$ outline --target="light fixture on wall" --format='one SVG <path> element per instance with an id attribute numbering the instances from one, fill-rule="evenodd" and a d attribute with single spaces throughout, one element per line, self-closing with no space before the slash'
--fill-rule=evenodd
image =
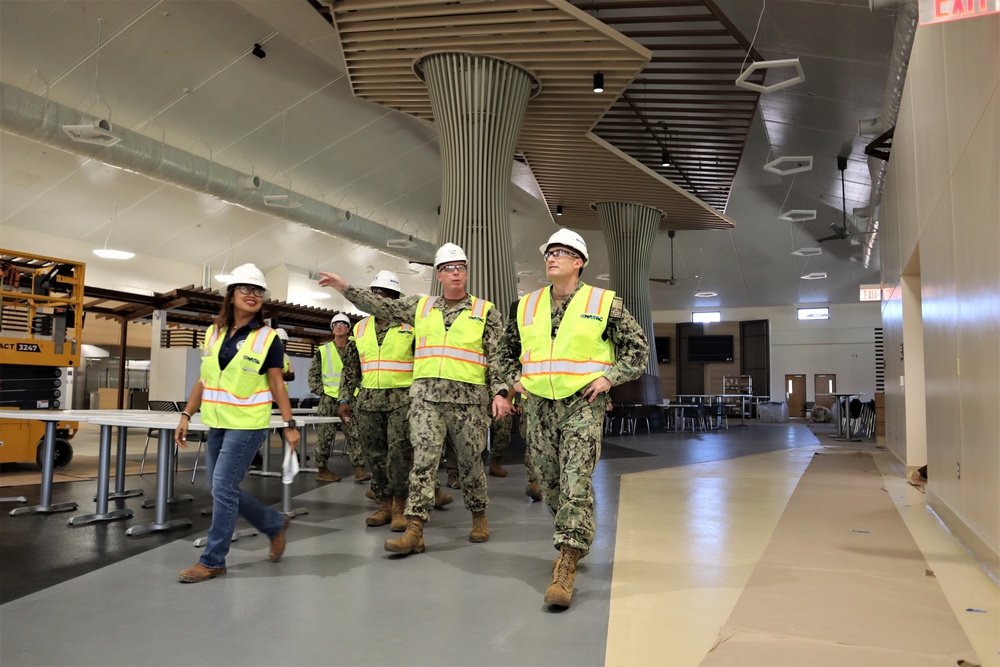
<path id="1" fill-rule="evenodd" d="M 135 253 L 129 251 L 111 248 L 108 246 L 115 228 L 117 220 L 117 200 L 114 204 L 114 212 L 113 216 L 109 221 L 109 230 L 102 248 L 95 248 L 92 253 L 97 256 L 106 259 L 115 259 L 119 260 L 130 259 L 134 257 Z"/>
<path id="2" fill-rule="evenodd" d="M 564 205 L 560 204 L 556 206 L 556 215 L 558 216 L 562 216 L 563 214 L 563 206 Z"/>
<path id="3" fill-rule="evenodd" d="M 604 76 L 602 72 L 598 71 L 593 76 L 593 92 L 598 93 L 602 93 L 604 90 Z"/>

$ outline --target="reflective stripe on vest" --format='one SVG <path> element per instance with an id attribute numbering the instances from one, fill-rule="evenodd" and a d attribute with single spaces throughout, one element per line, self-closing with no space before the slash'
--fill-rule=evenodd
<path id="1" fill-rule="evenodd" d="M 413 350 L 414 342 L 413 327 L 405 323 L 387 330 L 383 342 L 379 346 L 376 326 L 372 315 L 355 325 L 355 340 L 360 359 L 362 371 L 362 387 L 373 389 L 384 389 L 410 387 L 413 379 Z"/>
<path id="2" fill-rule="evenodd" d="M 324 394 L 333 398 L 338 398 L 343 365 L 339 351 L 333 340 L 320 347 L 321 361 L 321 371 Z"/>
<path id="3" fill-rule="evenodd" d="M 262 327 L 250 333 L 225 369 L 221 369 L 219 362 L 219 353 L 225 340 L 225 331 L 216 331 L 213 325 L 207 333 L 202 360 L 200 376 L 203 385 L 201 410 L 203 422 L 210 427 L 243 430 L 253 430 L 266 428 L 270 420 L 272 397 L 266 373 L 260 374 L 269 346 L 277 335 L 270 327 Z"/>
<path id="4" fill-rule="evenodd" d="M 472 307 L 463 311 L 446 331 L 444 324 L 443 311 L 432 308 L 438 297 L 424 297 L 416 308 L 415 329 L 417 340 L 414 355 L 414 378 L 443 378 L 474 384 L 485 385 L 487 360 L 483 348 L 483 337 L 487 315 L 493 304 L 485 300 L 470 296 Z"/>
<path id="5" fill-rule="evenodd" d="M 609 370 L 615 360 L 613 344 L 603 339 L 614 292 L 584 284 L 567 305 L 559 330 L 554 340 L 552 336 L 550 287 L 539 290 L 523 297 L 518 305 L 517 321 L 522 345 L 522 385 L 531 393 L 551 399 L 559 399 L 572 395 Z"/>

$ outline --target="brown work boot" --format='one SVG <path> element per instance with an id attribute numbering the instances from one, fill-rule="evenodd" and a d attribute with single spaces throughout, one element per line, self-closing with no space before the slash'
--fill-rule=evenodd
<path id="1" fill-rule="evenodd" d="M 572 599 L 577 563 L 582 556 L 582 551 L 562 544 L 560 551 L 560 555 L 553 564 L 553 578 L 545 593 L 544 601 L 548 604 L 564 607 L 569 607 Z"/>
<path id="2" fill-rule="evenodd" d="M 490 536 L 486 515 L 484 511 L 472 511 L 473 527 L 469 535 L 470 542 L 476 543 L 480 543 L 488 541 Z"/>
<path id="3" fill-rule="evenodd" d="M 391 511 L 392 505 L 392 499 L 387 497 L 378 500 L 379 504 L 379 509 L 371 516 L 366 519 L 366 525 L 372 527 L 384 526 L 392 521 L 392 515 Z"/>
<path id="4" fill-rule="evenodd" d="M 366 472 L 363 466 L 356 466 L 355 469 L 354 481 L 359 484 L 363 483 L 372 479 L 371 473 Z"/>
<path id="5" fill-rule="evenodd" d="M 460 489 L 459 474 L 457 469 L 448 469 L 447 486 L 453 489 Z"/>
<path id="6" fill-rule="evenodd" d="M 501 466 L 501 457 L 492 457 L 488 470 L 490 475 L 502 478 L 507 476 L 508 472 Z"/>
<path id="7" fill-rule="evenodd" d="M 197 583 L 217 577 L 225 576 L 227 573 L 227 568 L 213 568 L 207 567 L 198 562 L 192 567 L 182 570 L 179 574 L 179 581 L 182 583 Z"/>
<path id="8" fill-rule="evenodd" d="M 337 482 L 341 481 L 341 476 L 329 470 L 325 465 L 326 464 L 320 466 L 315 479 L 320 482 Z"/>
<path id="9" fill-rule="evenodd" d="M 434 509 L 440 510 L 445 506 L 452 503 L 454 500 L 454 496 L 443 492 L 440 488 L 435 488 L 434 505 Z"/>
<path id="10" fill-rule="evenodd" d="M 406 530 L 408 525 L 408 521 L 404 515 L 406 503 L 406 498 L 401 496 L 396 496 L 392 498 L 391 507 L 391 530 L 394 532 L 402 532 Z"/>
<path id="11" fill-rule="evenodd" d="M 525 490 L 526 495 L 533 501 L 542 501 L 542 494 L 540 486 L 537 482 L 530 482 L 527 486 Z"/>
<path id="12" fill-rule="evenodd" d="M 369 487 L 366 491 L 365 493 L 365 497 L 375 502 L 379 502 L 379 501 L 376 497 L 373 490 Z"/>
<path id="13" fill-rule="evenodd" d="M 425 522 L 421 519 L 414 517 L 409 519 L 405 532 L 400 538 L 387 540 L 384 546 L 385 550 L 395 553 L 405 555 L 413 553 L 423 553 L 425 549 L 423 538 L 423 527 Z"/>
<path id="14" fill-rule="evenodd" d="M 269 560 L 276 563 L 281 557 L 285 549 L 286 541 L 286 533 L 292 518 L 292 515 L 285 515 L 283 525 L 279 532 L 274 536 L 270 538 L 270 543 Z"/>

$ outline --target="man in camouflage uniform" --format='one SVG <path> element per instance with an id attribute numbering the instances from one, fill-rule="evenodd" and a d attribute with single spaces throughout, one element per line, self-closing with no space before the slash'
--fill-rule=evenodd
<path id="1" fill-rule="evenodd" d="M 585 242 L 577 233 L 561 228 L 540 249 L 545 259 L 546 274 L 552 285 L 522 297 L 515 317 L 510 318 L 497 352 L 502 378 L 512 385 L 514 391 L 528 395 L 524 410 L 528 446 L 538 470 L 543 497 L 554 519 L 554 546 L 560 553 L 552 567 L 552 580 L 545 594 L 545 602 L 567 608 L 571 601 L 577 561 L 588 553 L 596 531 L 591 477 L 599 457 L 608 390 L 615 385 L 640 377 L 648 359 L 648 344 L 642 329 L 613 292 L 589 286 L 578 280 L 589 258 Z"/>
<path id="2" fill-rule="evenodd" d="M 339 394 L 339 389 L 344 350 L 347 344 L 351 324 L 349 318 L 342 313 L 335 316 L 330 323 L 334 338 L 317 349 L 308 373 L 308 382 L 310 390 L 321 398 L 318 407 L 318 416 L 335 417 L 339 415 L 339 403 L 348 401 L 348 397 Z M 317 425 L 317 444 L 314 450 L 318 471 L 316 477 L 317 481 L 330 482 L 338 482 L 342 477 L 328 469 L 328 460 L 333 449 L 338 424 L 333 423 Z M 343 422 L 339 426 L 345 436 L 348 454 L 352 465 L 355 469 L 355 482 L 362 483 L 372 478 L 364 469 L 364 455 L 360 446 L 351 435 L 349 426 Z M 324 383 L 324 361 L 329 366 L 327 370 L 329 376 Z"/>
<path id="3" fill-rule="evenodd" d="M 452 437 L 457 452 L 465 505 L 472 514 L 473 527 L 468 540 L 482 543 L 490 539 L 485 511 L 488 504 L 485 474 L 481 456 L 485 449 L 491 396 L 507 393 L 507 387 L 498 381 L 495 365 L 490 362 L 503 329 L 502 319 L 493 304 L 471 296 L 465 290 L 468 277 L 465 252 L 455 244 L 448 243 L 438 249 L 435 259 L 438 279 L 443 285 L 443 297 L 409 297 L 397 300 L 386 299 L 351 286 L 337 274 L 321 273 L 320 285 L 336 288 L 361 309 L 386 319 L 413 324 L 417 338 L 409 420 L 410 438 L 414 448 L 414 463 L 409 476 L 409 492 L 405 513 L 408 523 L 403 537 L 386 541 L 385 550 L 401 554 L 424 552 L 423 529 L 434 503 L 436 475 L 446 434 Z M 509 413 L 510 405 L 505 401 L 494 408 L 493 417 L 497 418 Z"/>
<path id="4" fill-rule="evenodd" d="M 488 470 L 490 475 L 502 478 L 507 476 L 508 472 L 502 466 L 502 461 L 505 453 L 510 444 L 513 425 L 513 413 L 496 421 L 492 425 L 490 431 L 491 435 L 490 444 L 490 464 Z"/>
<path id="5" fill-rule="evenodd" d="M 370 316 L 358 322 L 346 346 L 339 395 L 355 397 L 353 403 L 340 403 L 340 418 L 350 427 L 352 435 L 368 455 L 372 474 L 372 490 L 380 508 L 366 520 L 366 525 L 375 527 L 390 524 L 393 531 L 402 532 L 408 523 L 403 514 L 408 490 L 408 477 L 413 461 L 413 450 L 408 436 L 409 388 L 413 380 L 413 355 L 414 339 L 412 326 Z M 399 299 L 400 285 L 397 275 L 390 271 L 379 271 L 370 285 L 371 292 L 390 299 Z M 453 497 L 436 490 L 435 509 L 452 502 Z"/>

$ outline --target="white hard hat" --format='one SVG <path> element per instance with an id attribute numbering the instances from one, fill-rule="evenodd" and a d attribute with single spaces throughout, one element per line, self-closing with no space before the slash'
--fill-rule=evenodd
<path id="1" fill-rule="evenodd" d="M 585 267 L 589 262 L 589 255 L 586 244 L 582 237 L 577 233 L 567 228 L 561 228 L 551 235 L 546 243 L 540 246 L 540 252 L 544 254 L 550 246 L 555 245 L 565 246 L 574 250 L 581 254 L 584 262 Z"/>
<path id="2" fill-rule="evenodd" d="M 276 333 L 277 337 L 281 339 L 283 342 L 287 342 L 289 339 L 288 333 L 282 328 L 277 328 Z"/>
<path id="3" fill-rule="evenodd" d="M 392 290 L 398 293 L 402 292 L 399 278 L 394 272 L 387 270 L 382 270 L 374 277 L 369 287 L 377 287 Z"/>
<path id="4" fill-rule="evenodd" d="M 437 250 L 434 262 L 435 268 L 448 263 L 459 261 L 468 262 L 467 257 L 463 249 L 454 243 L 446 243 Z"/>
<path id="5" fill-rule="evenodd" d="M 348 316 L 342 313 L 339 313 L 332 318 L 330 326 L 331 330 L 335 324 L 339 322 L 345 323 L 349 326 L 352 324 Z"/>
<path id="6" fill-rule="evenodd" d="M 264 274 L 252 263 L 247 263 L 238 266 L 233 269 L 227 284 L 227 288 L 237 285 L 248 285 L 257 286 L 267 290 L 267 286 Z"/>

